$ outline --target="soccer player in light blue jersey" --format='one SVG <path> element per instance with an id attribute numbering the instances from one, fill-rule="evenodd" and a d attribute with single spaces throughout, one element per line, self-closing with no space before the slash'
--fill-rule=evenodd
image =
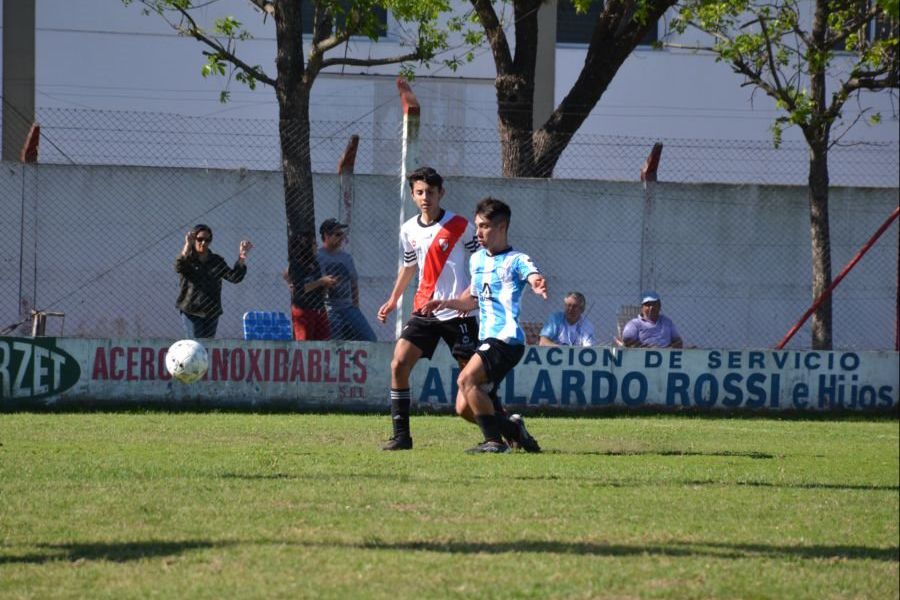
<path id="1" fill-rule="evenodd" d="M 528 284 L 533 292 L 547 299 L 547 290 L 545 278 L 529 256 L 512 248 L 508 242 L 508 230 L 511 214 L 509 206 L 502 201 L 489 197 L 479 202 L 475 214 L 476 235 L 482 247 L 470 260 L 471 286 L 467 294 L 455 299 L 435 300 L 428 303 L 427 310 L 434 311 L 448 308 L 464 312 L 479 307 L 480 316 L 479 333 L 480 342 L 476 352 L 459 374 L 456 410 L 459 415 L 478 424 L 485 441 L 467 451 L 471 453 L 501 453 L 510 450 L 503 438 L 512 439 L 528 452 L 540 452 L 540 447 L 524 426 L 524 422 L 518 414 L 508 418 L 496 411 L 490 396 L 509 371 L 521 360 L 525 350 L 525 335 L 518 321 L 522 293 Z"/>

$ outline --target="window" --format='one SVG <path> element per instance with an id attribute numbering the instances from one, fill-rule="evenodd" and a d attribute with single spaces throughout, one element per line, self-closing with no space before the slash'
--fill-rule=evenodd
<path id="1" fill-rule="evenodd" d="M 900 36 L 900 23 L 881 11 L 871 22 L 869 33 L 869 41 L 881 41 Z"/>
<path id="2" fill-rule="evenodd" d="M 556 39 L 557 43 L 589 44 L 597 20 L 603 9 L 604 5 L 602 0 L 598 0 L 591 4 L 587 13 L 579 14 L 570 0 L 558 0 L 557 9 L 557 32 Z M 642 45 L 649 45 L 658 40 L 657 28 L 654 24 L 640 43 Z"/>
<path id="3" fill-rule="evenodd" d="M 603 9 L 603 2 L 599 0 L 593 3 L 586 14 L 578 14 L 570 0 L 558 0 L 557 7 L 557 32 L 556 39 L 558 43 L 580 43 L 585 44 L 589 43 L 596 22 Z"/>
<path id="4" fill-rule="evenodd" d="M 314 16 L 315 6 L 313 2 L 309 1 L 303 1 L 301 5 L 303 34 L 312 34 L 313 30 Z M 376 16 L 381 24 L 381 35 L 383 36 L 387 31 L 387 12 L 382 6 L 375 6 L 370 9 Z M 345 6 L 349 6 L 351 2 L 342 2 Z"/>

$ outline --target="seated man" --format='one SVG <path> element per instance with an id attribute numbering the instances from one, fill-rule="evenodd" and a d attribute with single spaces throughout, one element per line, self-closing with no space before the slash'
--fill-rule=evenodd
<path id="1" fill-rule="evenodd" d="M 586 304 L 585 296 L 581 292 L 573 291 L 567 294 L 564 300 L 564 311 L 553 313 L 541 330 L 539 345 L 544 346 L 574 345 L 581 346 L 591 346 L 596 345 L 593 326 L 583 315 Z"/>
<path id="2" fill-rule="evenodd" d="M 661 301 L 659 296 L 654 290 L 642 293 L 641 314 L 627 323 L 622 331 L 622 339 L 616 341 L 627 347 L 662 348 L 670 347 L 677 348 L 683 348 L 683 342 L 679 332 L 672 320 L 660 313 L 661 307 Z"/>

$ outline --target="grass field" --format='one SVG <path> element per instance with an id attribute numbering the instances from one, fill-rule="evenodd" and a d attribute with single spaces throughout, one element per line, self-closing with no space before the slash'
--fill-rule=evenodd
<path id="1" fill-rule="evenodd" d="M 468 456 L 461 451 L 479 440 L 475 427 L 449 416 L 413 416 L 414 452 L 385 453 L 376 449 L 390 426 L 387 416 L 340 415 L 150 414 L 2 414 L 0 422 L 0 598 L 224 598 L 897 598 L 900 578 L 900 424 L 894 419 L 867 421 L 739 419 L 656 416 L 601 418 L 528 418 L 529 428 L 546 449 L 546 453 Z"/>

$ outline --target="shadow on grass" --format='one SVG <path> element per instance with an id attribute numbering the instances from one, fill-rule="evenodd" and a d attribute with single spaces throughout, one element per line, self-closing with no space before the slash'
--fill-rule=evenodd
<path id="1" fill-rule="evenodd" d="M 743 452 L 735 451 L 713 451 L 709 452 L 676 450 L 608 450 L 602 451 L 565 452 L 565 454 L 588 455 L 611 456 L 676 456 L 727 457 L 738 457 L 754 459 L 775 459 L 776 455 L 762 452 L 750 451 Z M 783 455 L 779 455 L 778 458 L 783 458 Z M 551 451 L 547 453 L 555 453 Z"/>
<path id="2" fill-rule="evenodd" d="M 200 540 L 166 541 L 151 540 L 145 541 L 106 543 L 38 544 L 37 547 L 43 549 L 43 553 L 36 553 L 19 556 L 0 556 L 0 565 L 16 563 L 31 564 L 40 564 L 58 561 L 74 562 L 91 560 L 96 561 L 125 562 L 149 558 L 177 555 L 187 551 L 234 545 L 234 542 L 217 542 Z"/>
<path id="3" fill-rule="evenodd" d="M 824 545 L 802 546 L 755 544 L 733 544 L 714 542 L 673 542 L 664 544 L 634 545 L 581 542 L 542 541 L 524 540 L 513 542 L 439 542 L 435 541 L 399 542 L 384 542 L 370 541 L 357 546 L 361 548 L 379 550 L 423 551 L 456 554 L 492 554 L 529 552 L 555 554 L 595 555 L 600 556 L 639 556 L 652 555 L 682 557 L 697 556 L 731 559 L 745 559 L 761 557 L 779 559 L 852 559 L 900 562 L 900 547 L 884 548 L 843 545 Z"/>
<path id="4" fill-rule="evenodd" d="M 732 481 L 710 479 L 706 480 L 680 480 L 676 479 L 664 481 L 652 480 L 621 480 L 585 477 L 572 477 L 552 475 L 542 475 L 540 476 L 511 476 L 510 479 L 528 481 L 551 481 L 576 480 L 581 483 L 595 484 L 601 486 L 620 488 L 652 486 L 657 487 L 671 487 L 680 486 L 753 487 L 787 489 L 870 491 L 900 493 L 900 486 L 892 485 L 868 484 L 853 484 L 810 482 L 806 483 L 792 482 Z"/>
<path id="5" fill-rule="evenodd" d="M 836 490 L 851 491 L 868 491 L 900 493 L 900 486 L 893 485 L 810 482 L 729 481 L 712 479 L 702 480 L 677 480 L 659 481 L 637 480 L 617 480 L 600 477 L 549 475 L 511 475 L 508 479 L 519 481 L 544 481 L 549 482 L 572 481 L 606 487 L 619 488 L 654 486 L 678 486 L 695 487 L 699 486 L 732 487 L 752 487 L 782 489 Z M 395 474 L 345 473 L 330 473 L 326 475 L 275 473 L 230 473 L 219 474 L 220 478 L 247 481 L 299 481 L 303 480 L 320 482 L 325 479 L 336 480 L 354 480 L 365 479 L 401 483 L 425 482 L 432 479 Z M 471 474 L 463 478 L 442 478 L 443 483 L 454 483 L 487 480 L 494 481 L 493 476 L 480 476 Z"/>
<path id="6" fill-rule="evenodd" d="M 356 473 L 300 474 L 276 473 L 268 474 L 264 473 L 222 473 L 218 478 L 248 481 L 256 481 L 285 480 L 321 482 L 327 480 L 339 479 L 344 480 L 359 480 L 363 479 L 393 483 L 402 483 L 413 482 L 419 480 L 407 475 L 395 474 L 390 473 L 386 474 Z"/>
<path id="7" fill-rule="evenodd" d="M 176 555 L 193 550 L 245 545 L 259 545 L 342 547 L 350 549 L 398 551 L 419 551 L 458 554 L 538 553 L 595 556 L 634 556 L 705 557 L 741 560 L 755 558 L 790 559 L 846 559 L 900 562 L 900 550 L 897 546 L 886 548 L 845 545 L 820 545 L 802 546 L 763 544 L 733 544 L 718 542 L 674 542 L 657 544 L 616 544 L 596 542 L 579 542 L 527 540 L 504 542 L 411 541 L 403 542 L 387 542 L 372 540 L 360 543 L 337 543 L 295 540 L 222 541 L 188 540 L 173 542 L 151 540 L 147 541 L 109 543 L 38 544 L 47 552 L 13 556 L 0 556 L 0 564 L 41 564 L 59 561 L 73 562 L 86 561 L 122 562 Z"/>

